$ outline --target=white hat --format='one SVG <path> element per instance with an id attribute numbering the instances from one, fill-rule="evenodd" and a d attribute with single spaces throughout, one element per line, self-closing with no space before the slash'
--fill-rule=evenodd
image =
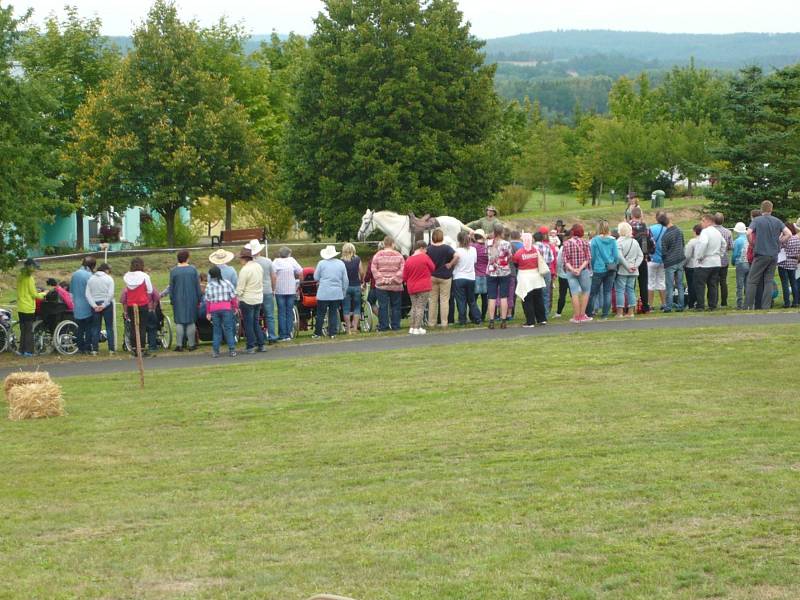
<path id="1" fill-rule="evenodd" d="M 252 254 L 254 257 L 260 254 L 262 250 L 263 250 L 265 246 L 261 244 L 259 240 L 253 239 L 245 246 L 250 249 Z"/>
<path id="2" fill-rule="evenodd" d="M 737 222 L 733 229 L 733 231 L 737 233 L 742 234 L 746 233 L 746 225 L 742 222 Z"/>
<path id="3" fill-rule="evenodd" d="M 233 253 L 224 249 L 220 248 L 214 252 L 209 256 L 209 261 L 213 264 L 217 265 L 221 265 L 229 263 L 234 257 Z"/>
<path id="4" fill-rule="evenodd" d="M 319 252 L 322 258 L 328 260 L 340 254 L 336 251 L 335 246 L 331 245 L 327 245 L 327 246 Z"/>
<path id="5" fill-rule="evenodd" d="M 473 236 L 477 236 L 485 239 L 486 235 L 483 229 L 480 228 L 473 231 Z"/>

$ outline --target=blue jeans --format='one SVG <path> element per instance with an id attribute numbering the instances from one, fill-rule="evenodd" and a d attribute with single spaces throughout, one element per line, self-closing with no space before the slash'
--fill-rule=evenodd
<path id="1" fill-rule="evenodd" d="M 683 282 L 684 272 L 684 263 L 682 262 L 665 268 L 665 278 L 666 310 L 669 311 L 673 309 L 680 311 L 684 310 L 684 286 Z M 673 288 L 677 286 L 678 295 L 678 299 L 677 303 L 673 303 Z"/>
<path id="2" fill-rule="evenodd" d="M 624 275 L 618 274 L 615 281 L 616 306 L 618 310 L 624 310 L 627 299 L 627 306 L 633 314 L 636 310 L 636 302 L 635 285 L 638 277 L 637 273 L 629 275 Z"/>
<path id="3" fill-rule="evenodd" d="M 746 260 L 738 262 L 735 267 L 736 281 L 736 288 L 737 308 L 741 309 L 744 305 L 744 301 L 747 278 L 750 270 L 750 265 Z"/>
<path id="4" fill-rule="evenodd" d="M 592 277 L 588 269 L 584 269 L 577 276 L 570 272 L 565 275 L 569 286 L 570 293 L 574 296 L 580 294 L 589 294 L 592 286 Z M 591 305 L 589 304 L 589 310 L 591 310 Z"/>
<path id="5" fill-rule="evenodd" d="M 81 319 L 75 318 L 75 321 L 77 325 L 76 344 L 79 352 L 90 352 L 92 344 L 91 332 L 92 330 L 93 317 L 91 314 L 89 317 Z"/>
<path id="6" fill-rule="evenodd" d="M 105 323 L 109 351 L 115 351 L 114 327 L 113 316 L 114 318 L 113 305 L 108 305 L 103 311 L 94 313 L 92 317 L 91 339 L 90 350 L 98 351 L 99 347 L 102 325 Z"/>
<path id="7" fill-rule="evenodd" d="M 266 323 L 268 340 L 270 342 L 275 342 L 278 338 L 275 333 L 275 305 L 272 293 L 263 295 L 263 303 L 262 305 Z"/>
<path id="8" fill-rule="evenodd" d="M 234 320 L 234 314 L 232 310 L 223 310 L 211 313 L 213 330 L 212 337 L 212 348 L 214 353 L 219 353 L 223 334 L 230 351 L 235 351 Z"/>
<path id="9" fill-rule="evenodd" d="M 295 294 L 276 294 L 276 299 L 278 311 L 278 335 L 279 339 L 291 339 L 294 323 L 293 309 L 295 302 Z"/>
<path id="10" fill-rule="evenodd" d="M 545 282 L 545 286 L 543 289 L 543 299 L 545 315 L 545 320 L 549 319 L 550 308 L 551 310 L 552 286 L 552 275 L 549 271 L 547 274 L 543 275 Z"/>
<path id="11" fill-rule="evenodd" d="M 611 307 L 611 291 L 616 275 L 616 271 L 607 271 L 602 273 L 594 273 L 592 277 L 590 296 L 587 313 L 590 315 L 596 313 L 598 309 L 602 307 L 602 317 L 608 317 Z"/>
<path id="12" fill-rule="evenodd" d="M 460 325 L 466 325 L 468 319 L 477 324 L 481 322 L 481 314 L 476 302 L 475 289 L 475 281 L 467 279 L 453 279 L 453 288 L 458 314 L 458 321 Z"/>
<path id="13" fill-rule="evenodd" d="M 783 304 L 785 308 L 798 306 L 798 283 L 796 277 L 796 269 L 786 269 L 782 267 L 778 267 L 778 272 L 782 286 Z M 791 293 L 791 302 L 790 299 L 790 291 Z"/>
<path id="14" fill-rule="evenodd" d="M 342 302 L 343 304 L 343 311 L 344 315 L 351 315 L 360 316 L 361 312 L 361 286 L 349 286 L 345 294 Z"/>
<path id="15" fill-rule="evenodd" d="M 244 302 L 240 302 L 240 307 L 242 314 L 244 327 L 244 331 L 246 338 L 246 348 L 249 350 L 257 347 L 263 347 L 265 340 L 264 334 L 259 325 L 259 317 L 261 306 L 260 304 L 254 305 L 248 304 Z"/>
<path id="16" fill-rule="evenodd" d="M 396 330 L 400 330 L 401 312 L 401 304 L 402 292 L 398 291 L 389 291 L 377 288 L 376 291 L 379 307 L 379 318 L 378 331 Z"/>
<path id="17" fill-rule="evenodd" d="M 328 325 L 328 335 L 332 337 L 336 335 L 339 331 L 339 309 L 341 304 L 341 300 L 321 300 L 317 299 L 317 310 L 315 322 L 315 335 L 319 336 L 323 336 L 323 325 L 327 311 Z"/>

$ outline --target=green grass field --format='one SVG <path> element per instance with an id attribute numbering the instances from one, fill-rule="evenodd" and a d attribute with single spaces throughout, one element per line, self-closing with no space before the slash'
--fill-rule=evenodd
<path id="1" fill-rule="evenodd" d="M 800 418 L 793 381 L 799 326 L 583 334 L 579 337 L 526 339 L 359 355 L 151 373 L 146 392 L 138 392 L 134 374 L 62 379 L 69 416 L 37 422 L 0 422 L 4 476 L 0 484 L 0 598 L 305 598 L 323 590 L 365 600 L 405 598 L 441 599 L 618 598 L 799 598 Z"/>

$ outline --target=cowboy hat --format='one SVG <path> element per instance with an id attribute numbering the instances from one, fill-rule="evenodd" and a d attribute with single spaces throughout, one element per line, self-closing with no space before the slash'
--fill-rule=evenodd
<path id="1" fill-rule="evenodd" d="M 222 265 L 226 264 L 231 261 L 234 257 L 233 253 L 224 249 L 220 248 L 214 252 L 209 256 L 209 262 L 216 265 Z"/>
<path id="2" fill-rule="evenodd" d="M 323 259 L 329 259 L 333 258 L 339 254 L 338 250 L 337 252 L 334 245 L 328 245 L 320 251 L 320 254 Z"/>
<path id="3" fill-rule="evenodd" d="M 258 239 L 253 239 L 246 245 L 251 251 L 253 256 L 258 256 L 265 247 L 266 246 L 262 245 Z"/>
<path id="4" fill-rule="evenodd" d="M 486 237 L 484 230 L 479 228 L 473 231 L 473 236 L 475 237 L 479 237 L 485 239 Z"/>
<path id="5" fill-rule="evenodd" d="M 737 233 L 742 234 L 746 233 L 746 225 L 742 222 L 737 222 L 733 229 L 733 231 Z"/>
<path id="6" fill-rule="evenodd" d="M 239 258 L 247 258 L 252 259 L 253 257 L 252 251 L 246 246 L 244 247 L 243 247 L 239 254 Z"/>
<path id="7" fill-rule="evenodd" d="M 488 205 L 485 210 L 488 211 L 492 210 L 495 214 L 496 215 L 499 213 L 494 205 Z"/>

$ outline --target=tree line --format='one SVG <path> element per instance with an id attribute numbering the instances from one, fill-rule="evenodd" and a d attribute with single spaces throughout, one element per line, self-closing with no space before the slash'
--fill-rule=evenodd
<path id="1" fill-rule="evenodd" d="M 780 212 L 797 210 L 799 66 L 766 74 L 755 67 L 727 77 L 693 65 L 673 68 L 656 87 L 646 73 L 609 82 L 607 115 L 577 107 L 573 121 L 564 122 L 544 112 L 537 103 L 502 100 L 495 90 L 495 71 L 453 0 L 327 0 L 310 37 L 271 38 L 251 52 L 244 28 L 221 21 L 208 28 L 180 20 L 171 1 L 156 0 L 124 55 L 100 34 L 101 23 L 68 7 L 63 18 L 50 17 L 41 30 L 28 25 L 28 15 L 15 16 L 10 7 L 0 9 L 0 260 L 7 269 L 36 242 L 42 222 L 60 213 L 97 214 L 111 207 L 146 206 L 164 219 L 168 243 L 174 243 L 176 215 L 184 207 L 205 219 L 219 214 L 230 228 L 234 210 L 269 226 L 271 236 L 281 236 L 293 219 L 313 236 L 349 237 L 365 208 L 450 214 L 466 220 L 515 183 L 541 190 L 543 203 L 550 191 L 574 190 L 584 201 L 597 201 L 605 188 L 640 191 L 680 176 L 691 182 L 713 178 L 712 204 L 740 219 L 755 200 L 772 199 Z"/>

